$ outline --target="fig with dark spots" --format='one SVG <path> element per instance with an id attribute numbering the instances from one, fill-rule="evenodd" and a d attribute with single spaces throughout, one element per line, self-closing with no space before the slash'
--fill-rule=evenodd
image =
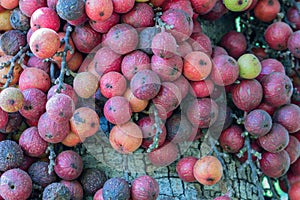
<path id="1" fill-rule="evenodd" d="M 106 33 L 114 26 L 120 21 L 120 15 L 114 12 L 113 12 L 111 16 L 107 19 L 103 21 L 101 20 L 96 21 L 92 20 L 89 20 L 89 23 L 92 28 L 96 31 L 100 33 Z"/>
<path id="2" fill-rule="evenodd" d="M 38 132 L 38 131 L 37 127 L 31 127 L 24 130 L 19 139 L 19 144 L 22 149 L 26 155 L 33 157 L 37 157 L 42 156 L 45 152 L 48 146 L 48 143 L 41 138 Z"/>
<path id="3" fill-rule="evenodd" d="M 90 168 L 84 170 L 80 178 L 80 182 L 82 185 L 84 192 L 89 195 L 94 195 L 97 191 L 98 190 L 102 188 L 107 179 L 106 176 L 103 172 L 98 169 L 94 168 Z"/>
<path id="4" fill-rule="evenodd" d="M 205 53 L 210 56 L 212 55 L 212 44 L 210 38 L 205 34 L 201 32 L 197 32 L 192 34 L 189 41 L 194 51 L 200 51 Z"/>
<path id="5" fill-rule="evenodd" d="M 140 32 L 139 33 L 139 40 L 138 49 L 141 50 L 150 55 L 153 54 L 151 47 L 152 43 L 152 41 L 154 37 L 159 31 L 159 29 L 155 27 L 146 27 Z"/>
<path id="6" fill-rule="evenodd" d="M 109 72 L 105 74 L 100 78 L 100 90 L 102 95 L 107 98 L 110 98 L 114 96 L 122 96 L 125 92 L 127 87 L 127 83 L 125 78 L 121 73 L 115 72 Z"/>
<path id="7" fill-rule="evenodd" d="M 299 125 L 300 117 L 300 107 L 294 104 L 286 104 L 278 109 L 274 114 L 273 117 L 275 122 L 280 124 L 283 126 L 287 129 L 289 133 L 294 133 L 300 130 L 300 123 Z"/>
<path id="8" fill-rule="evenodd" d="M 83 0 L 58 0 L 56 6 L 56 10 L 59 17 L 65 20 L 75 20 L 82 16 L 85 11 L 85 4 Z"/>
<path id="9" fill-rule="evenodd" d="M 264 101 L 274 107 L 278 107 L 288 103 L 289 102 L 293 92 L 293 87 L 290 78 L 283 73 L 279 72 L 272 72 L 272 73 L 264 77 L 261 82 L 263 88 L 264 96 Z"/>
<path id="10" fill-rule="evenodd" d="M 227 152 L 230 153 L 236 153 L 240 151 L 244 145 L 245 138 L 242 135 L 243 131 L 241 127 L 238 126 L 233 124 L 234 125 L 232 125 L 223 131 L 222 131 L 220 136 L 219 139 L 220 146 Z"/>
<path id="11" fill-rule="evenodd" d="M 7 31 L 1 35 L 0 40 L 0 47 L 3 52 L 7 55 L 15 56 L 14 55 L 20 50 L 20 46 L 25 46 L 26 42 L 26 35 L 20 30 L 9 30 L 11 31 Z"/>
<path id="12" fill-rule="evenodd" d="M 79 177 L 82 172 L 83 168 L 83 163 L 82 159 L 79 154 L 71 150 L 68 150 L 64 151 L 59 154 L 58 155 L 55 160 L 55 164 L 54 169 L 56 174 L 61 178 L 65 180 L 73 180 Z"/>
<path id="13" fill-rule="evenodd" d="M 145 176 L 141 176 L 134 179 L 131 185 L 131 199 L 134 200 L 156 200 L 159 194 L 159 185 L 157 181 L 155 179 L 150 176 L 144 175 Z"/>
<path id="14" fill-rule="evenodd" d="M 76 134 L 83 140 L 87 137 L 89 137 L 95 134 L 98 130 L 100 125 L 100 121 L 99 117 L 95 111 L 95 110 L 92 109 L 87 107 L 80 107 L 74 111 L 74 113 L 70 121 L 71 130 Z"/>
<path id="15" fill-rule="evenodd" d="M 39 118 L 38 125 L 38 131 L 40 135 L 43 139 L 44 140 L 50 143 L 58 143 L 63 141 L 70 131 L 70 126 L 69 121 L 68 121 L 61 123 L 57 123 L 50 119 L 47 113 L 45 113 Z"/>
<path id="16" fill-rule="evenodd" d="M 53 183 L 52 183 L 45 188 L 43 192 L 42 199 L 44 200 L 59 199 L 63 200 L 67 200 L 71 199 L 71 193 L 67 187 L 61 183 L 55 183 L 57 182 Z"/>
<path id="17" fill-rule="evenodd" d="M 82 200 L 84 195 L 83 193 L 83 189 L 81 185 L 78 181 L 74 180 L 76 181 L 71 181 L 61 180 L 60 183 L 61 183 L 68 188 L 71 194 L 71 200 Z"/>
<path id="18" fill-rule="evenodd" d="M 260 137 L 265 135 L 271 130 L 272 126 L 272 119 L 270 115 L 265 111 L 260 109 L 256 109 L 252 111 L 246 116 L 244 124 L 245 128 L 251 135 Z"/>
<path id="19" fill-rule="evenodd" d="M 271 48 L 275 50 L 283 50 L 287 49 L 287 45 L 289 37 L 290 37 L 293 32 L 290 26 L 287 24 L 283 22 L 276 22 L 270 25 L 269 25 L 264 34 L 264 36 L 265 40 L 270 47 Z"/>
<path id="20" fill-rule="evenodd" d="M 64 90 L 64 88 L 60 90 L 60 94 L 64 94 L 67 95 L 72 98 L 73 101 L 76 106 L 78 99 L 78 98 L 72 86 L 68 84 L 64 84 L 65 88 Z M 57 94 L 58 85 L 53 85 L 49 90 L 47 94 L 47 99 L 49 100 L 50 98 L 56 94 Z"/>
<path id="21" fill-rule="evenodd" d="M 170 58 L 176 54 L 177 54 L 177 43 L 175 38 L 171 33 L 165 32 L 159 32 L 161 33 L 157 33 L 152 39 L 151 47 L 152 51 L 155 55 L 160 57 L 163 58 Z"/>
<path id="22" fill-rule="evenodd" d="M 0 195 L 5 199 L 13 199 L 24 200 L 28 199 L 31 194 L 32 190 L 32 182 L 30 176 L 24 171 L 20 169 L 12 169 L 5 172 L 1 175 L 0 182 Z"/>
<path id="23" fill-rule="evenodd" d="M 269 152 L 274 153 L 280 152 L 286 148 L 289 142 L 289 134 L 287 130 L 281 125 L 277 123 L 273 123 L 272 129 L 266 135 L 262 136 L 259 137 L 259 142 L 262 148 Z"/>
<path id="24" fill-rule="evenodd" d="M 277 178 L 282 176 L 286 174 L 289 168 L 290 164 L 290 158 L 288 154 L 284 149 L 283 151 L 276 153 L 267 152 L 263 152 L 262 155 L 261 159 L 259 160 L 260 166 L 260 168 L 264 174 L 272 178 Z"/>
<path id="25" fill-rule="evenodd" d="M 130 84 L 130 88 L 134 95 L 135 96 L 140 99 L 143 100 L 149 100 L 153 98 L 159 93 L 161 86 L 161 82 L 159 77 L 156 73 L 151 70 L 142 70 L 138 72 L 132 77 Z"/>
<path id="26" fill-rule="evenodd" d="M 38 162 L 34 162 L 30 167 L 29 166 L 28 173 L 33 182 L 34 183 L 42 187 L 45 187 L 50 184 L 55 182 L 57 179 L 57 177 L 54 171 L 52 171 L 49 175 L 48 171 L 48 167 L 49 163 L 44 161 L 36 161 Z"/>
<path id="27" fill-rule="evenodd" d="M 15 8 L 12 12 L 10 18 L 10 22 L 12 27 L 15 29 L 22 31 L 28 31 L 28 30 L 30 27 L 30 21 L 28 17 L 18 8 Z"/>
<path id="28" fill-rule="evenodd" d="M 103 199 L 106 200 L 114 199 L 115 200 L 129 200 L 130 196 L 130 189 L 128 184 L 124 179 L 120 178 L 112 178 L 108 180 L 107 180 L 104 185 L 103 188 Z"/>
<path id="29" fill-rule="evenodd" d="M 47 0 L 34 0 L 30 1 L 24 0 L 20 0 L 19 3 L 19 7 L 23 14 L 24 13 L 27 17 L 31 17 L 31 16 L 34 12 L 36 10 L 42 7 L 46 7 L 47 5 Z"/>
<path id="30" fill-rule="evenodd" d="M 5 171 L 14 168 L 18 168 L 22 164 L 24 157 L 23 152 L 21 148 L 16 142 L 9 140 L 5 140 L 0 142 L 0 171 Z"/>
<path id="31" fill-rule="evenodd" d="M 24 103 L 24 97 L 21 91 L 17 88 L 11 87 L 9 87 L 1 91 L 0 96 L 0 106 L 2 110 L 6 112 L 11 113 L 19 111 L 22 107 Z"/>

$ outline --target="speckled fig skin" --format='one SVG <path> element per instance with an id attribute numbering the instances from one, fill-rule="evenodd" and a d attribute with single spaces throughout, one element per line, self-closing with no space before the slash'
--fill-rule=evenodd
<path id="1" fill-rule="evenodd" d="M 83 162 L 79 154 L 71 150 L 68 150 L 64 151 L 59 154 L 58 155 L 55 160 L 55 164 L 54 169 L 56 174 L 61 178 L 65 180 L 73 180 L 79 177 L 83 169 Z"/>
<path id="2" fill-rule="evenodd" d="M 69 38 L 69 44 L 73 50 L 73 53 L 70 52 L 72 51 L 68 51 L 66 55 L 66 62 L 68 63 L 75 53 L 76 51 L 74 43 L 72 39 L 73 38 Z M 52 57 L 55 62 L 58 66 L 60 68 L 61 68 L 62 56 L 53 55 L 55 56 Z M 65 36 L 66 33 L 64 32 L 58 32 L 58 34 L 60 38 L 60 40 L 63 40 Z M 57 52 L 63 52 L 65 47 L 65 44 L 63 44 L 58 48 Z"/>
<path id="3" fill-rule="evenodd" d="M 222 86 L 226 86 L 232 84 L 238 79 L 239 75 L 239 68 L 238 64 L 236 60 L 230 56 L 226 55 L 218 55 L 220 56 L 215 56 L 213 59 L 213 64 L 214 62 L 210 76 L 211 80 L 216 84 Z"/>
<path id="4" fill-rule="evenodd" d="M 58 183 L 54 182 L 56 183 L 52 183 L 45 188 L 43 192 L 42 199 L 45 200 L 60 199 L 64 200 L 71 199 L 71 193 L 67 187 L 61 183 Z"/>
<path id="5" fill-rule="evenodd" d="M 264 77 L 261 82 L 263 88 L 264 94 L 264 101 L 274 107 L 278 107 L 283 105 L 289 102 L 293 92 L 293 87 L 290 78 L 283 73 L 277 72 L 272 72 L 272 73 Z"/>
<path id="6" fill-rule="evenodd" d="M 100 78 L 100 90 L 102 95 L 107 98 L 110 98 L 114 96 L 122 96 L 125 92 L 127 88 L 127 83 L 125 78 L 121 73 L 115 72 L 109 72 L 105 74 Z"/>
<path id="7" fill-rule="evenodd" d="M 163 5 L 162 6 L 163 11 L 165 11 L 169 9 L 177 9 L 181 10 L 185 12 L 191 17 L 193 17 L 193 13 L 194 14 L 192 6 L 190 1 L 181 0 L 177 0 L 175 1 L 165 1 Z"/>
<path id="8" fill-rule="evenodd" d="M 184 41 L 178 44 L 178 46 L 177 51 L 179 56 L 184 57 L 189 53 L 193 51 L 191 44 L 190 44 L 186 41 Z"/>
<path id="9" fill-rule="evenodd" d="M 112 15 L 113 11 L 113 5 L 112 1 L 108 0 L 87 0 L 85 6 L 85 11 L 87 15 L 91 20 L 95 20 L 96 21 L 98 20 L 103 21 L 107 19 Z"/>
<path id="10" fill-rule="evenodd" d="M 71 35 L 73 41 L 77 50 L 83 53 L 89 53 L 96 47 L 101 43 L 101 34 L 92 29 L 89 24 L 86 24 L 82 26 L 76 26 L 74 30 Z M 81 42 L 84 41 L 86 42 Z"/>
<path id="11" fill-rule="evenodd" d="M 149 100 L 153 98 L 159 93 L 161 86 L 161 82 L 157 74 L 151 70 L 142 70 L 138 72 L 132 77 L 130 84 L 130 88 L 134 95 L 135 96 L 140 99 L 143 100 Z"/>
<path id="12" fill-rule="evenodd" d="M 135 1 L 133 0 L 112 0 L 114 9 L 115 12 L 120 13 L 127 13 L 131 10 L 132 10 L 135 4 Z"/>
<path id="13" fill-rule="evenodd" d="M 51 72 L 50 71 L 50 63 L 48 62 L 44 62 L 43 59 L 41 59 L 35 56 L 31 56 L 28 61 L 27 63 L 27 67 L 31 67 L 40 69 L 46 72 L 47 73 Z"/>
<path id="14" fill-rule="evenodd" d="M 263 77 L 264 77 L 269 74 L 273 72 L 280 72 L 285 73 L 285 71 L 284 67 L 281 62 L 278 61 L 278 60 L 271 58 L 267 58 L 269 59 L 262 60 L 261 63 L 262 68 L 260 74 L 255 78 L 259 81 L 261 81 Z"/>
<path id="15" fill-rule="evenodd" d="M 45 187 L 50 184 L 56 181 L 57 179 L 57 177 L 53 170 L 49 175 L 48 171 L 48 167 L 49 163 L 47 162 L 41 161 L 37 161 L 30 166 L 28 170 L 28 173 L 33 182 L 34 183 L 42 187 Z"/>
<path id="16" fill-rule="evenodd" d="M 93 74 L 89 72 L 80 72 L 82 73 L 78 73 L 74 79 L 73 84 L 74 91 L 75 91 L 78 96 L 82 98 L 87 99 L 93 96 L 97 90 L 99 86 L 99 82 L 98 77 Z M 90 81 L 87 81 L 88 80 Z"/>
<path id="17" fill-rule="evenodd" d="M 31 88 L 27 89 L 22 92 L 24 97 L 24 102 L 22 107 L 19 111 L 21 115 L 27 119 L 31 119 L 31 120 L 35 119 L 38 120 L 41 115 L 45 112 L 45 108 L 47 100 L 46 94 L 40 90 L 35 88 Z"/>
<path id="18" fill-rule="evenodd" d="M 157 198 L 159 194 L 159 187 L 158 183 L 155 179 L 150 176 L 144 175 L 134 179 L 131 185 L 131 199 L 134 200 L 153 200 Z"/>
<path id="19" fill-rule="evenodd" d="M 119 54 L 123 55 L 135 50 L 138 44 L 138 34 L 136 30 L 130 25 L 123 23 L 122 24 L 118 24 L 114 26 L 108 31 L 106 40 L 106 44 L 114 51 Z"/>
<path id="20" fill-rule="evenodd" d="M 120 178 L 112 178 L 108 180 L 107 180 L 104 185 L 102 189 L 103 189 L 103 196 L 104 200 L 114 199 L 123 200 L 128 200 L 130 197 L 130 189 L 128 184 L 124 179 Z"/>
<path id="21" fill-rule="evenodd" d="M 209 98 L 201 98 L 203 99 L 198 99 L 190 104 L 187 111 L 187 116 L 192 125 L 196 125 L 200 127 L 198 128 L 207 128 L 213 124 L 217 120 L 218 114 L 218 106 L 215 102 L 215 101 Z"/>
<path id="22" fill-rule="evenodd" d="M 75 105 L 72 99 L 72 98 L 67 95 L 63 94 L 56 94 L 47 101 L 46 106 L 46 111 L 48 115 L 51 120 L 57 123 L 61 123 L 69 121 L 73 114 L 75 110 Z"/>
<path id="23" fill-rule="evenodd" d="M 241 82 L 233 87 L 232 92 L 232 99 L 235 105 L 240 109 L 246 111 L 250 111 L 255 108 L 261 103 L 263 96 L 263 90 L 261 84 L 255 79 L 251 79 L 253 80 L 241 80 Z"/>
<path id="24" fill-rule="evenodd" d="M 225 48 L 229 55 L 235 58 L 236 59 L 242 55 L 246 50 L 247 46 L 247 44 L 245 36 L 241 33 L 234 31 L 230 31 L 221 37 L 220 46 L 224 48 Z"/>
<path id="25" fill-rule="evenodd" d="M 289 134 L 287 130 L 281 125 L 276 123 L 273 123 L 272 129 L 266 135 L 259 137 L 259 142 L 262 148 L 269 152 L 274 153 L 280 152 L 286 148 L 289 142 Z"/>
<path id="26" fill-rule="evenodd" d="M 111 98 L 105 103 L 104 108 L 104 114 L 108 121 L 114 124 L 123 124 L 129 121 L 131 117 L 132 113 L 132 111 L 130 105 L 128 101 L 125 97 L 117 96 Z"/>
<path id="27" fill-rule="evenodd" d="M 122 22 L 130 25 L 134 27 L 135 28 L 150 27 L 154 26 L 154 12 L 151 6 L 146 3 L 136 3 L 132 10 L 125 14 L 121 17 Z"/>
<path id="28" fill-rule="evenodd" d="M 48 143 L 41 138 L 38 132 L 38 131 L 37 127 L 31 127 L 24 130 L 19 139 L 19 144 L 25 154 L 32 157 L 38 157 L 44 154 L 48 146 Z"/>
<path id="29" fill-rule="evenodd" d="M 73 101 L 75 105 L 77 104 L 78 100 L 78 98 L 72 86 L 68 84 L 65 83 L 64 85 L 66 89 L 61 89 L 60 93 L 63 94 L 65 94 L 72 98 Z M 47 94 L 47 98 L 48 100 L 57 93 L 56 92 L 56 91 L 58 87 L 58 85 L 53 85 L 49 90 Z"/>
<path id="30" fill-rule="evenodd" d="M 161 20 L 168 25 L 173 25 L 173 27 L 170 31 L 170 32 L 175 38 L 178 43 L 179 43 L 186 40 L 191 36 L 193 29 L 193 21 L 191 17 L 185 12 L 183 10 L 175 9 L 169 9 L 162 13 Z"/>
<path id="31" fill-rule="evenodd" d="M 151 46 L 152 52 L 153 50 L 154 55 L 158 56 L 162 58 L 169 58 L 173 56 L 177 53 L 177 43 L 175 38 L 171 33 L 165 32 L 159 32 L 161 33 L 157 33 L 152 39 Z"/>
<path id="32" fill-rule="evenodd" d="M 141 50 L 146 53 L 150 55 L 154 54 L 153 53 L 151 47 L 153 38 L 160 30 L 158 28 L 154 27 L 147 27 L 145 28 L 139 32 L 139 40 L 138 49 Z"/>
<path id="33" fill-rule="evenodd" d="M 180 89 L 182 99 L 184 99 L 187 95 L 189 92 L 190 83 L 189 82 L 182 74 L 179 78 L 172 82 L 173 83 Z"/>
<path id="34" fill-rule="evenodd" d="M 143 135 L 141 130 L 140 127 L 133 122 L 130 121 L 126 123 L 119 125 L 113 127 L 110 132 L 109 139 L 111 146 L 118 152 L 122 154 L 129 154 L 133 152 L 139 148 L 141 146 L 143 138 Z"/>
<path id="35" fill-rule="evenodd" d="M 107 19 L 103 21 L 99 20 L 98 21 L 90 20 L 89 21 L 90 26 L 96 31 L 100 33 L 107 33 L 110 29 L 111 28 L 118 23 L 119 23 L 120 19 L 120 15 L 114 12 L 113 12 L 111 16 Z"/>
<path id="36" fill-rule="evenodd" d="M 56 9 L 57 13 L 60 17 L 61 18 L 65 20 L 75 20 L 82 16 L 85 11 L 85 4 L 83 0 L 58 0 L 56 5 Z"/>
<path id="37" fill-rule="evenodd" d="M 140 119 L 139 120 L 137 123 L 142 131 L 143 137 L 143 141 L 141 146 L 146 149 L 147 148 L 153 143 L 153 139 L 155 135 L 155 129 L 152 129 L 154 122 L 154 120 L 147 116 Z M 166 134 L 167 134 L 165 125 L 162 122 L 161 127 L 162 133 L 160 134 L 158 143 L 158 147 L 162 146 L 164 143 L 166 138 Z"/>
<path id="38" fill-rule="evenodd" d="M 246 116 L 244 124 L 245 128 L 251 135 L 260 137 L 265 135 L 271 130 L 272 126 L 272 119 L 270 115 L 265 111 L 260 109 L 256 109 L 252 111 Z"/>
<path id="39" fill-rule="evenodd" d="M 200 81 L 190 81 L 190 86 L 191 84 L 190 90 L 193 95 L 193 92 L 196 96 L 201 98 L 210 96 L 212 93 L 214 89 L 214 82 L 212 82 L 208 77 L 207 79 Z"/>
<path id="40" fill-rule="evenodd" d="M 260 168 L 264 174 L 272 178 L 277 178 L 283 176 L 288 171 L 290 164 L 290 159 L 288 154 L 284 149 L 283 151 L 276 153 L 264 152 L 262 153 L 262 157 L 259 161 L 260 165 Z"/>
<path id="41" fill-rule="evenodd" d="M 91 136 L 95 134 L 99 128 L 100 124 L 100 120 L 99 117 L 95 111 L 96 110 L 86 107 L 79 107 L 79 108 L 75 110 L 73 115 L 70 121 L 71 130 L 76 134 L 82 139 Z"/>
<path id="42" fill-rule="evenodd" d="M 48 28 L 53 30 L 57 32 L 59 30 L 60 26 L 60 19 L 56 12 L 50 8 L 46 7 L 42 7 L 42 8 L 37 9 L 32 15 L 30 19 L 30 24 L 31 28 L 36 29 L 44 28 Z"/>
<path id="43" fill-rule="evenodd" d="M 290 158 L 290 163 L 292 164 L 296 162 L 296 161 L 300 156 L 300 143 L 297 138 L 291 135 L 289 137 L 289 141 L 288 145 L 284 150 L 289 154 Z"/>
<path id="44" fill-rule="evenodd" d="M 70 127 L 69 122 L 60 123 L 56 123 L 50 119 L 47 113 L 44 113 L 40 118 L 38 122 L 38 131 L 41 137 L 46 141 L 50 143 L 57 143 L 62 142 L 65 137 L 67 136 L 70 131 Z"/>
<path id="45" fill-rule="evenodd" d="M 176 172 L 177 172 L 180 179 L 185 182 L 192 182 L 196 181 L 196 180 L 193 174 L 193 170 L 194 166 L 198 159 L 196 157 L 188 156 L 189 157 L 185 157 L 179 160 L 176 166 Z"/>
<path id="46" fill-rule="evenodd" d="M 287 24 L 283 22 L 275 22 L 270 25 L 269 25 L 265 31 L 264 36 L 265 40 L 270 47 L 271 48 L 275 50 L 283 50 L 287 49 L 287 46 L 288 40 L 290 36 L 293 32 L 291 27 Z"/>
<path id="47" fill-rule="evenodd" d="M 78 181 L 74 180 L 76 181 L 71 181 L 61 180 L 60 183 L 61 183 L 67 187 L 70 191 L 71 195 L 71 200 L 82 200 L 83 198 L 83 189 L 81 185 Z"/>
<path id="48" fill-rule="evenodd" d="M 5 140 L 0 142 L 0 165 L 0 171 L 5 171 L 10 169 L 19 167 L 22 163 L 24 158 L 23 152 L 21 148 L 16 142 L 9 140 Z"/>
<path id="49" fill-rule="evenodd" d="M 22 107 L 24 103 L 24 97 L 21 91 L 17 88 L 12 87 L 8 87 L 1 91 L 0 96 L 0 107 L 1 107 L 3 111 L 10 113 L 16 112 L 20 110 Z"/>
<path id="50" fill-rule="evenodd" d="M 1 35 L 0 40 L 0 47 L 3 52 L 7 55 L 15 56 L 14 55 L 20 50 L 20 46 L 25 46 L 26 44 L 26 36 L 22 31 L 18 30 L 9 30 L 11 31 L 7 31 Z"/>
<path id="51" fill-rule="evenodd" d="M 156 97 L 152 100 L 155 106 L 158 107 L 162 107 L 158 109 L 164 109 L 166 113 L 170 112 L 176 109 L 180 104 L 182 100 L 180 89 L 173 83 L 171 82 L 163 82 L 161 86 L 160 90 Z"/>
<path id="52" fill-rule="evenodd" d="M 94 65 L 96 71 L 100 76 L 111 71 L 113 71 L 120 72 L 121 70 L 122 56 L 118 54 L 113 51 L 108 47 L 103 47 L 97 51 L 93 61 L 92 61 L 91 65 Z"/>
<path id="53" fill-rule="evenodd" d="M 207 13 L 211 10 L 213 9 L 214 5 L 215 5 L 217 0 L 191 0 L 191 2 L 195 12 L 202 15 Z"/>
<path id="54" fill-rule="evenodd" d="M 242 128 L 238 126 L 233 124 L 228 128 L 223 131 L 222 132 L 219 138 L 219 141 L 220 145 L 223 149 L 224 150 L 229 153 L 237 153 L 244 145 L 245 138 L 242 136 L 243 130 Z"/>
<path id="55" fill-rule="evenodd" d="M 220 55 L 228 55 L 227 51 L 222 47 L 220 46 L 215 46 L 213 49 L 212 58 L 213 58 Z"/>
<path id="56" fill-rule="evenodd" d="M 277 110 L 273 116 L 275 122 L 280 124 L 285 127 L 288 131 L 290 133 L 294 133 L 300 130 L 300 123 L 299 125 L 300 117 L 300 107 L 294 104 L 287 104 Z"/>
<path id="57" fill-rule="evenodd" d="M 102 188 L 107 179 L 105 173 L 99 170 L 100 169 L 93 168 L 89 168 L 91 169 L 85 169 L 82 174 L 80 178 L 80 183 L 82 184 L 84 192 L 89 195 L 93 195 L 101 188 Z"/>
<path id="58" fill-rule="evenodd" d="M 300 58 L 300 45 L 299 47 L 300 39 L 300 31 L 295 31 L 297 32 L 292 33 L 288 40 L 287 47 L 288 45 L 288 48 L 291 52 L 296 58 Z"/>
<path id="59" fill-rule="evenodd" d="M 172 163 L 178 158 L 179 150 L 176 144 L 172 143 L 173 142 L 170 142 L 166 143 L 162 146 L 149 153 L 148 154 L 148 158 L 151 163 L 155 166 L 159 167 L 166 166 Z"/>
<path id="60" fill-rule="evenodd" d="M 28 174 L 24 171 L 20 169 L 11 169 L 2 174 L 0 181 L 0 194 L 4 199 L 11 200 L 15 199 L 22 200 L 26 200 L 31 195 L 32 189 L 32 182 Z"/>
<path id="61" fill-rule="evenodd" d="M 124 57 L 121 64 L 121 69 L 122 73 L 126 78 L 126 79 L 130 81 L 134 75 L 138 72 L 142 70 L 150 69 L 150 60 L 149 56 L 145 53 L 139 50 L 136 50 L 130 53 L 125 56 Z"/>
<path id="62" fill-rule="evenodd" d="M 30 88 L 34 88 L 39 89 L 44 92 L 47 92 L 49 89 L 51 85 L 50 78 L 48 74 L 44 71 L 40 69 L 34 68 L 26 68 L 22 73 L 19 80 L 19 87 L 21 91 L 23 91 Z"/>
<path id="63" fill-rule="evenodd" d="M 151 59 L 151 69 L 160 77 L 161 81 L 174 81 L 179 78 L 182 73 L 183 67 L 183 61 L 181 57 L 176 55 L 173 56 L 173 57 L 166 59 L 164 59 L 158 56 L 154 55 L 153 55 Z"/>
<path id="64" fill-rule="evenodd" d="M 212 46 L 210 38 L 205 34 L 201 32 L 197 33 L 193 33 L 191 36 L 191 40 L 188 41 L 191 43 L 191 44 L 194 51 L 200 51 L 205 53 L 210 56 L 211 56 L 212 52 Z"/>
<path id="65" fill-rule="evenodd" d="M 172 142 L 175 144 L 187 141 L 190 137 L 192 133 L 192 126 L 190 122 L 188 120 L 185 115 L 181 114 L 175 114 L 168 118 L 166 123 L 167 135 L 167 140 Z"/>
<path id="66" fill-rule="evenodd" d="M 77 19 L 75 20 L 67 20 L 68 23 L 74 26 L 80 26 L 84 24 L 88 21 L 88 17 L 85 12 Z"/>
<path id="67" fill-rule="evenodd" d="M 0 132 L 5 134 L 10 133 L 11 133 L 18 130 L 18 126 L 19 128 L 22 122 L 23 122 L 23 118 L 19 112 L 16 112 L 12 113 L 8 113 L 8 122 L 4 128 L 0 129 Z"/>
<path id="68" fill-rule="evenodd" d="M 24 0 L 20 0 L 19 3 L 19 7 L 23 14 L 24 13 L 27 17 L 31 17 L 32 13 L 39 8 L 44 7 L 48 6 L 47 5 L 47 0 L 34 0 L 30 1 Z"/>
<path id="69" fill-rule="evenodd" d="M 8 113 L 2 110 L 0 106 L 0 129 L 5 128 L 6 124 L 8 123 Z"/>

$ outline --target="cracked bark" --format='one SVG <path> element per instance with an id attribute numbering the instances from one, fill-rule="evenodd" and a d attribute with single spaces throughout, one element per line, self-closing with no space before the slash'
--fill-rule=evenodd
<path id="1" fill-rule="evenodd" d="M 251 171 L 249 167 L 247 167 L 239 171 L 240 163 L 232 157 L 228 156 L 224 160 L 228 169 L 228 181 L 226 184 L 224 178 L 217 184 L 213 186 L 204 186 L 197 182 L 189 183 L 182 182 L 177 175 L 175 168 L 177 161 L 167 167 L 162 167 L 157 169 L 150 164 L 142 150 L 138 150 L 133 155 L 129 155 L 128 158 L 129 181 L 132 181 L 136 177 L 147 174 L 153 177 L 158 181 L 160 188 L 160 194 L 158 200 L 166 200 L 170 199 L 175 200 L 211 200 L 218 196 L 225 194 L 228 190 L 228 186 L 232 187 L 232 199 L 246 200 L 247 199 L 258 199 L 257 192 L 255 184 L 251 180 Z M 123 164 L 124 157 L 112 149 L 110 145 L 107 136 L 101 131 L 94 136 L 87 139 L 84 144 L 87 151 L 83 156 L 84 164 L 86 168 L 93 167 L 101 169 L 106 173 L 108 177 L 124 177 Z M 203 32 L 211 38 L 213 44 L 217 44 L 221 36 L 230 30 L 233 30 L 235 25 L 234 18 L 231 14 L 227 16 L 215 22 L 209 22 L 201 21 Z M 180 144 L 180 151 L 187 150 L 180 157 L 191 156 L 200 157 L 208 154 L 207 147 L 199 141 L 197 141 L 190 144 Z"/>

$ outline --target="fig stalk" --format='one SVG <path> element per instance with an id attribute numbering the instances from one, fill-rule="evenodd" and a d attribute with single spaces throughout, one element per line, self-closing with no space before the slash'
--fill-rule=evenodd
<path id="1" fill-rule="evenodd" d="M 61 42 L 61 46 L 63 44 L 65 44 L 64 51 L 62 52 L 58 52 L 57 54 L 62 57 L 61 68 L 59 77 L 55 80 L 55 84 L 58 84 L 58 87 L 56 91 L 58 94 L 63 89 L 65 89 L 64 83 L 64 79 L 65 75 L 69 76 L 70 74 L 73 75 L 68 68 L 67 65 L 66 59 L 67 53 L 69 50 L 73 55 L 74 51 L 72 47 L 69 42 L 69 39 L 73 30 L 71 25 L 69 24 L 68 24 L 66 29 L 66 33 L 65 36 Z"/>
<path id="2" fill-rule="evenodd" d="M 156 149 L 158 148 L 159 141 L 159 137 L 163 132 L 161 128 L 162 122 L 162 121 L 159 116 L 158 113 L 158 112 L 157 108 L 153 105 L 152 106 L 154 117 L 155 122 L 153 128 L 154 129 L 156 130 L 155 135 L 153 139 L 153 143 L 151 144 L 147 150 L 147 153 L 151 152 Z"/>
<path id="3" fill-rule="evenodd" d="M 3 89 L 8 87 L 14 77 L 13 76 L 15 64 L 16 62 L 20 64 L 21 63 L 22 63 L 26 52 L 29 50 L 29 46 L 28 44 L 25 46 L 20 48 L 19 52 L 14 56 L 8 62 L 2 63 L 0 65 L 0 69 L 2 69 L 9 66 L 10 67 L 8 73 L 5 75 L 4 76 L 5 79 L 7 79 L 5 85 L 2 87 Z"/>
<path id="4" fill-rule="evenodd" d="M 48 170 L 48 174 L 49 174 L 53 173 L 54 169 L 55 163 L 56 154 L 54 150 L 54 145 L 50 143 L 49 143 L 48 147 L 46 151 L 47 154 L 49 151 L 49 158 L 48 156 L 50 163 L 49 161 Z"/>

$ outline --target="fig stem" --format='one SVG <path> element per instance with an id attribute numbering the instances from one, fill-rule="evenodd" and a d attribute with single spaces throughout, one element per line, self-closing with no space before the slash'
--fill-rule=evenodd
<path id="1" fill-rule="evenodd" d="M 48 156 L 50 163 L 49 161 L 48 170 L 48 174 L 49 174 L 53 173 L 55 164 L 55 160 L 56 154 L 54 150 L 54 145 L 50 143 L 49 142 L 46 152 L 47 154 L 49 151 L 49 158 Z"/>
<path id="2" fill-rule="evenodd" d="M 147 153 L 151 152 L 156 149 L 158 148 L 159 141 L 159 137 L 162 133 L 163 132 L 161 128 L 162 122 L 161 118 L 159 117 L 157 107 L 156 109 L 155 105 L 151 105 L 152 109 L 153 109 L 154 119 L 154 124 L 152 128 L 156 130 L 156 131 L 155 135 L 153 139 L 153 143 L 151 144 L 147 150 Z"/>
<path id="3" fill-rule="evenodd" d="M 123 162 L 124 174 L 126 182 L 129 182 L 129 176 L 128 161 L 128 155 L 123 155 Z"/>
<path id="4" fill-rule="evenodd" d="M 63 53 L 62 51 L 61 53 L 60 51 L 62 59 L 61 66 L 61 68 L 59 77 L 55 80 L 55 84 L 58 84 L 58 86 L 56 90 L 57 93 L 60 93 L 62 89 L 65 89 L 64 80 L 65 75 L 69 75 L 71 74 L 67 66 L 66 58 L 67 54 L 68 50 L 69 51 L 72 53 L 74 51 L 69 42 L 69 40 L 71 33 L 73 29 L 71 25 L 69 24 L 67 24 L 66 33 L 62 41 L 61 40 L 62 45 L 63 43 L 65 44 Z"/>
<path id="5" fill-rule="evenodd" d="M 12 81 L 13 77 L 13 74 L 15 66 L 16 63 L 20 64 L 24 61 L 24 57 L 25 53 L 29 50 L 29 46 L 28 44 L 25 46 L 20 48 L 19 52 L 15 55 L 8 61 L 0 64 L 0 69 L 2 69 L 9 66 L 10 67 L 8 72 L 3 78 L 7 79 L 6 82 L 2 88 L 7 88 Z"/>

